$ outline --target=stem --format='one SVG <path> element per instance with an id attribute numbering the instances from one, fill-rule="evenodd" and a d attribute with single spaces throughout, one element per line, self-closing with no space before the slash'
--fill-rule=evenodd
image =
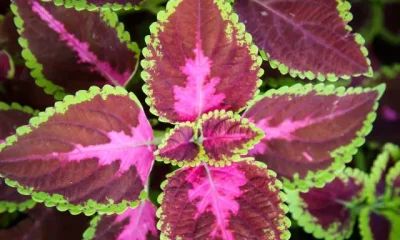
<path id="1" fill-rule="evenodd" d="M 360 149 L 359 150 L 355 156 L 354 159 L 355 157 L 355 165 L 358 169 L 363 171 L 366 172 L 367 172 L 367 165 L 365 160 L 365 156 L 363 151 L 364 150 Z"/>

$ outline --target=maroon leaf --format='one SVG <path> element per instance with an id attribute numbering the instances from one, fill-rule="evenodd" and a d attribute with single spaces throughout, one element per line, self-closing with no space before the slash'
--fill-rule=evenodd
<path id="1" fill-rule="evenodd" d="M 32 200 L 29 196 L 25 196 L 18 193 L 17 189 L 8 186 L 2 178 L 0 181 L 0 213 L 7 211 L 9 212 L 13 212 L 17 210 L 20 211 L 24 211 L 33 207 L 34 207 L 36 202 Z"/>
<path id="2" fill-rule="evenodd" d="M 90 227 L 84 234 L 84 240 L 94 239 L 95 240 L 155 240 L 159 239 L 159 234 L 156 225 L 156 208 L 149 200 L 145 200 L 140 203 L 138 207 L 134 209 L 128 209 L 123 213 L 119 215 L 102 216 L 98 216 L 93 219 Z"/>
<path id="3" fill-rule="evenodd" d="M 277 172 L 279 177 L 283 179 L 285 187 L 292 188 L 299 187 L 302 191 L 314 186 L 322 186 L 333 179 L 335 172 L 340 172 L 344 167 L 345 163 L 351 161 L 352 155 L 356 153 L 356 148 L 363 144 L 365 136 L 369 133 L 376 115 L 377 101 L 384 92 L 384 84 L 374 89 L 350 88 L 346 89 L 341 87 L 335 89 L 332 85 L 326 86 L 319 84 L 314 86 L 310 84 L 304 85 L 297 84 L 290 87 L 283 87 L 277 90 L 270 90 L 264 96 L 260 96 L 250 108 L 244 113 L 244 117 L 248 118 L 265 132 L 265 136 L 261 141 L 249 154 L 257 160 L 265 162 L 272 169 Z"/>
<path id="4" fill-rule="evenodd" d="M 0 239 L 15 240 L 70 240 L 81 239 L 82 233 L 88 225 L 89 219 L 83 215 L 74 216 L 68 213 L 58 211 L 54 209 L 47 208 L 42 204 L 27 212 L 28 217 L 23 220 L 13 227 L 9 229 L 0 229 Z"/>
<path id="5" fill-rule="evenodd" d="M 281 183 L 277 180 L 274 172 L 267 170 L 264 164 L 253 161 L 242 161 L 222 168 L 210 167 L 205 164 L 193 168 L 185 167 L 176 171 L 168 177 L 168 181 L 161 184 L 164 192 L 159 198 L 161 206 L 157 213 L 160 220 L 158 226 L 162 233 L 160 239 L 224 239 L 228 240 L 241 239 L 287 239 L 291 236 L 287 230 L 291 222 L 284 216 L 288 208 L 283 203 L 285 196 L 280 191 Z"/>
<path id="6" fill-rule="evenodd" d="M 15 73 L 15 69 L 13 61 L 10 55 L 5 51 L 0 51 L 0 81 L 13 78 Z"/>
<path id="7" fill-rule="evenodd" d="M 306 232 L 311 233 L 317 238 L 334 239 L 346 239 L 351 236 L 355 222 L 356 215 L 352 208 L 361 203 L 365 198 L 365 183 L 367 180 L 367 175 L 356 169 L 347 168 L 344 172 L 340 174 L 331 182 L 327 184 L 322 188 L 311 188 L 308 192 L 304 193 L 293 191 L 287 191 L 288 197 L 289 208 L 292 214 L 293 218 L 297 220 L 298 224 L 304 228 Z"/>
<path id="8" fill-rule="evenodd" d="M 264 135 L 261 129 L 256 128 L 254 123 L 249 123 L 247 119 L 243 118 L 239 115 L 232 112 L 220 111 L 216 110 L 207 114 L 203 114 L 200 120 L 197 124 L 188 122 L 183 124 L 180 124 L 167 135 L 155 153 L 156 160 L 180 166 L 187 165 L 194 166 L 198 165 L 201 161 L 206 162 L 210 165 L 221 166 L 229 164 L 233 161 L 237 161 L 241 160 L 241 156 L 247 154 L 248 150 L 253 148 L 260 140 Z"/>
<path id="9" fill-rule="evenodd" d="M 142 61 L 143 68 L 142 77 L 147 83 L 144 90 L 148 96 L 147 102 L 151 107 L 152 112 L 160 117 L 162 121 L 178 122 L 193 121 L 198 118 L 204 113 L 215 110 L 229 110 L 236 111 L 246 106 L 247 102 L 252 99 L 256 92 L 259 82 L 261 58 L 257 56 L 258 49 L 251 44 L 251 36 L 244 32 L 244 25 L 238 24 L 236 15 L 231 13 L 231 6 L 223 0 L 187 0 L 179 1 L 173 0 L 167 7 L 166 12 L 158 13 L 158 22 L 150 27 L 151 36 L 146 38 L 147 47 L 142 51 L 146 59 Z"/>
<path id="10" fill-rule="evenodd" d="M 49 108 L 38 117 L 31 119 L 30 126 L 19 127 L 15 136 L 8 138 L 6 143 L 0 146 L 0 174 L 9 179 L 8 184 L 19 189 L 21 193 L 32 196 L 34 200 L 45 203 L 49 206 L 56 206 L 61 210 L 69 210 L 75 214 L 82 212 L 88 215 L 98 212 L 107 213 L 119 213 L 125 210 L 128 205 L 134 206 L 140 198 L 144 197 L 148 176 L 153 163 L 153 155 L 154 147 L 152 143 L 153 136 L 151 127 L 137 98 L 120 87 L 114 88 L 108 85 L 101 90 L 94 86 L 88 91 L 79 91 L 76 96 L 67 96 L 63 102 L 56 103 L 54 108 Z"/>
<path id="11" fill-rule="evenodd" d="M 242 22 L 246 25 L 246 29 L 252 35 L 257 46 L 266 52 L 265 58 L 270 61 L 271 67 L 278 68 L 284 74 L 289 72 L 291 76 L 311 79 L 328 80 L 335 81 L 338 77 L 347 78 L 353 75 L 365 74 L 371 75 L 370 63 L 366 56 L 368 52 L 364 45 L 364 40 L 360 35 L 350 33 L 351 28 L 346 24 L 353 18 L 349 12 L 350 5 L 347 1 L 327 0 L 323 1 L 317 0 L 298 1 L 286 0 L 236 0 L 233 5 Z"/>
<path id="12" fill-rule="evenodd" d="M 125 85 L 129 81 L 137 66 L 139 53 L 136 43 L 131 43 L 129 35 L 118 22 L 116 14 L 107 10 L 99 12 L 79 11 L 55 6 L 51 3 L 41 3 L 37 0 L 28 1 L 24 0 L 15 0 L 12 9 L 17 17 L 15 21 L 22 38 L 19 42 L 24 49 L 22 53 L 28 67 L 32 69 L 31 73 L 38 85 L 45 88 L 46 93 L 55 94 L 58 99 L 62 98 L 64 90 L 69 93 L 73 93 L 81 89 L 87 89 L 92 85 L 102 85 L 108 82 L 115 85 Z"/>
<path id="13" fill-rule="evenodd" d="M 362 209 L 360 213 L 359 219 L 360 233 L 363 239 L 374 240 L 393 240 L 400 239 L 400 231 L 399 233 L 398 228 L 400 221 L 400 212 L 396 212 L 389 210 L 378 211 L 374 209 L 369 208 L 365 207 L 367 208 Z"/>

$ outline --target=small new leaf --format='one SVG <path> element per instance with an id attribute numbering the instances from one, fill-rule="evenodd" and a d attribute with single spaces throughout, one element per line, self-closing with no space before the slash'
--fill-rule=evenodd
<path id="1" fill-rule="evenodd" d="M 167 181 L 162 184 L 164 192 L 159 196 L 160 207 L 156 215 L 161 219 L 157 225 L 161 232 L 161 239 L 195 239 L 200 236 L 205 239 L 223 239 L 227 240 L 252 239 L 289 239 L 290 235 L 289 231 L 290 221 L 286 218 L 287 206 L 283 203 L 286 198 L 284 194 L 280 191 L 281 185 L 274 172 L 267 170 L 265 164 L 255 161 L 241 161 L 222 168 L 212 167 L 205 164 L 193 168 L 185 167 L 180 169 L 169 175 Z"/>
<path id="2" fill-rule="evenodd" d="M 211 165 L 220 166 L 229 165 L 233 161 L 239 161 L 241 156 L 247 154 L 248 150 L 253 148 L 260 140 L 264 135 L 261 129 L 258 129 L 255 125 L 239 115 L 232 112 L 220 111 L 216 110 L 203 115 L 197 123 L 192 123 L 188 122 L 179 125 L 168 134 L 156 152 L 156 160 L 161 161 L 182 167 L 183 165 L 196 166 L 202 161 L 206 162 Z"/>

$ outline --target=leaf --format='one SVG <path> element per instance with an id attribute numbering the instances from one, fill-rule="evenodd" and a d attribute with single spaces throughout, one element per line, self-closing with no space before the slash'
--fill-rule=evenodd
<path id="1" fill-rule="evenodd" d="M 315 78 L 321 81 L 336 81 L 339 77 L 346 79 L 351 76 L 363 74 L 371 76 L 370 60 L 366 58 L 368 52 L 364 45 L 364 40 L 361 35 L 351 33 L 351 28 L 346 24 L 352 19 L 349 3 L 343 0 L 327 0 L 322 3 L 320 0 L 296 1 L 286 0 L 238 0 L 234 2 L 234 7 L 240 19 L 246 26 L 247 31 L 253 36 L 255 44 L 265 52 L 264 59 L 269 61 L 271 66 L 280 70 L 282 74 L 289 74 L 293 77 L 307 78 L 311 80 Z"/>
<path id="2" fill-rule="evenodd" d="M 0 102 L 0 143 L 3 143 L 8 136 L 15 134 L 16 128 L 23 125 L 28 124 L 30 118 L 38 113 L 28 106 L 22 106 L 17 103 L 13 103 L 9 105 L 3 102 Z"/>
<path id="3" fill-rule="evenodd" d="M 396 198 L 400 203 L 400 161 L 397 161 L 395 165 L 390 169 L 386 177 L 386 196 L 391 199 Z M 400 160 L 400 157 L 397 159 Z"/>
<path id="4" fill-rule="evenodd" d="M 397 228 L 400 224 L 400 214 L 393 212 L 389 210 L 377 211 L 366 207 L 366 208 L 362 209 L 359 216 L 359 222 L 360 234 L 363 240 L 396 240 L 400 238 L 400 233 Z"/>
<path id="5" fill-rule="evenodd" d="M 55 206 L 61 211 L 69 210 L 73 215 L 83 212 L 87 215 L 91 215 L 96 212 L 110 214 L 123 212 L 128 206 L 135 207 L 140 199 L 146 196 L 145 186 L 153 163 L 153 155 L 154 147 L 152 143 L 153 136 L 151 127 L 137 98 L 131 93 L 120 87 L 114 88 L 108 85 L 101 90 L 97 87 L 93 87 L 88 91 L 80 91 L 74 96 L 67 96 L 63 102 L 57 102 L 54 108 L 48 108 L 37 117 L 30 120 L 30 125 L 18 128 L 15 136 L 7 138 L 7 142 L 0 146 L 0 174 L 7 179 L 9 186 L 17 187 L 19 192 L 25 195 L 31 195 L 35 201 L 43 202 L 50 207 Z"/>
<path id="6" fill-rule="evenodd" d="M 377 159 L 375 160 L 371 169 L 370 177 L 368 182 L 367 189 L 368 202 L 372 204 L 379 198 L 384 196 L 386 190 L 389 186 L 386 185 L 386 178 L 389 171 L 396 163 L 400 158 L 400 148 L 392 144 L 386 144 L 383 148 L 382 153 L 378 155 Z"/>
<path id="7" fill-rule="evenodd" d="M 35 208 L 24 213 L 29 216 L 23 219 L 14 226 L 7 229 L 0 229 L 0 239 L 17 240 L 67 240 L 80 239 L 85 228 L 87 228 L 88 222 L 88 218 L 84 215 L 74 216 L 66 212 L 61 212 L 54 209 L 46 208 L 44 205 L 38 204 Z"/>
<path id="8" fill-rule="evenodd" d="M 259 79 L 263 72 L 260 68 L 262 59 L 257 55 L 258 48 L 251 43 L 251 36 L 245 32 L 244 25 L 238 23 L 237 15 L 233 13 L 230 4 L 222 0 L 170 0 L 165 11 L 158 13 L 158 22 L 150 26 L 151 35 L 146 38 L 147 47 L 142 51 L 145 58 L 141 63 L 144 70 L 141 77 L 147 82 L 143 89 L 148 97 L 145 101 L 150 105 L 152 113 L 160 117 L 161 121 L 179 122 L 194 121 L 204 113 L 215 110 L 231 110 L 235 112 L 245 107 L 248 101 L 252 99 L 257 92 L 257 88 L 262 83 Z"/>
<path id="9" fill-rule="evenodd" d="M 357 152 L 357 148 L 364 143 L 366 135 L 371 131 L 372 123 L 376 116 L 375 111 L 378 105 L 377 101 L 384 92 L 385 86 L 381 85 L 372 89 L 353 88 L 335 87 L 331 85 L 318 84 L 314 86 L 310 84 L 304 85 L 297 84 L 290 87 L 283 87 L 277 90 L 270 90 L 256 99 L 243 116 L 249 119 L 265 132 L 265 136 L 255 148 L 248 153 L 256 159 L 266 163 L 272 169 L 277 172 L 278 177 L 282 179 L 285 187 L 291 189 L 298 189 L 304 191 L 311 187 L 321 187 L 326 183 L 332 181 L 336 173 L 340 173 L 344 168 L 345 163 L 350 162 L 353 155 Z"/>
<path id="10" fill-rule="evenodd" d="M 21 36 L 19 42 L 23 49 L 22 54 L 26 61 L 26 66 L 32 70 L 31 75 L 35 78 L 38 85 L 44 88 L 46 93 L 54 95 L 58 99 L 62 99 L 64 92 L 73 93 L 81 89 L 87 89 L 92 85 L 102 86 L 106 83 L 117 85 L 126 85 L 136 70 L 139 56 L 139 50 L 136 43 L 131 43 L 129 34 L 125 32 L 122 24 L 118 23 L 117 15 L 109 10 L 105 10 L 100 12 L 78 11 L 55 6 L 51 3 L 41 3 L 37 0 L 28 1 L 24 0 L 15 0 L 11 8 L 16 16 L 15 23 Z"/>
<path id="11" fill-rule="evenodd" d="M 156 228 L 156 208 L 149 200 L 145 200 L 140 203 L 138 207 L 134 209 L 128 209 L 123 213 L 119 215 L 97 216 L 91 221 L 91 225 L 84 234 L 84 240 L 92 240 L 90 239 L 99 240 L 154 240 L 159 239 L 159 234 Z"/>
<path id="12" fill-rule="evenodd" d="M 11 79 L 14 77 L 15 71 L 14 63 L 10 55 L 5 51 L 0 51 L 0 80 Z"/>
<path id="13" fill-rule="evenodd" d="M 86 9 L 91 11 L 98 10 L 110 9 L 114 11 L 117 11 L 122 9 L 127 10 L 131 9 L 135 7 L 141 2 L 144 0 L 42 0 L 40 1 L 47 2 L 52 2 L 57 6 L 62 6 L 68 8 L 74 8 L 79 11 Z"/>
<path id="14" fill-rule="evenodd" d="M 327 184 L 322 188 L 311 188 L 308 192 L 304 193 L 296 191 L 287 191 L 289 207 L 293 218 L 297 220 L 298 224 L 303 227 L 306 232 L 312 233 L 315 238 L 334 239 L 346 239 L 350 237 L 352 233 L 356 218 L 356 214 L 351 208 L 362 202 L 365 198 L 365 183 L 367 179 L 367 175 L 357 169 L 346 168 L 344 172 L 340 174 L 331 182 Z"/>
<path id="15" fill-rule="evenodd" d="M 251 161 L 241 161 L 222 168 L 210 167 L 205 164 L 193 168 L 187 167 L 182 168 L 167 176 L 167 181 L 161 185 L 164 191 L 159 198 L 161 206 L 156 213 L 160 220 L 157 226 L 161 231 L 161 239 L 223 239 L 227 240 L 240 239 L 289 239 L 290 235 L 288 229 L 291 222 L 285 216 L 287 209 L 283 202 L 287 197 L 280 191 L 281 183 L 277 180 L 274 172 L 267 170 L 265 165 L 259 162 Z"/>
<path id="16" fill-rule="evenodd" d="M 201 161 L 206 162 L 210 165 L 221 166 L 228 165 L 233 161 L 239 161 L 242 155 L 246 155 L 249 149 L 252 149 L 260 140 L 264 135 L 262 131 L 255 127 L 254 123 L 249 123 L 247 119 L 241 118 L 239 114 L 235 114 L 231 111 L 227 112 L 224 110 L 216 110 L 207 114 L 203 114 L 199 122 L 197 124 L 188 122 L 179 125 L 167 135 L 155 153 L 156 160 L 177 165 L 181 167 L 185 165 L 194 166 L 198 165 Z"/>
<path id="17" fill-rule="evenodd" d="M 17 29 L 14 23 L 14 17 L 12 13 L 8 12 L 9 13 L 5 14 L 4 18 L 0 23 L 0 49 L 3 49 L 7 51 L 11 56 L 18 59 L 18 61 L 21 57 L 21 51 L 22 51 L 21 47 L 18 42 L 19 35 L 17 31 Z M 10 6 L 10 2 L 8 2 L 8 7 Z"/>

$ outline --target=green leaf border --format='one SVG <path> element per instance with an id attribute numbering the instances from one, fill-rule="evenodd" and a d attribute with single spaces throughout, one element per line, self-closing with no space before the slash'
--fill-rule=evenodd
<path id="1" fill-rule="evenodd" d="M 237 29 L 237 36 L 244 36 L 244 41 L 243 45 L 247 45 L 249 53 L 254 61 L 252 68 L 259 68 L 258 75 L 259 79 L 257 81 L 257 89 L 254 94 L 256 97 L 259 93 L 259 88 L 262 84 L 262 80 L 259 78 L 264 74 L 264 70 L 261 67 L 262 59 L 258 54 L 259 50 L 257 46 L 253 44 L 251 35 L 246 32 L 244 24 L 239 22 L 239 18 L 237 14 L 233 12 L 233 9 L 229 1 L 219 0 L 212 0 L 218 6 L 223 20 L 232 22 L 231 23 L 230 27 Z M 162 56 L 162 51 L 158 35 L 160 31 L 163 31 L 163 24 L 167 22 L 170 15 L 174 13 L 176 8 L 183 0 L 169 0 L 166 6 L 166 11 L 160 11 L 157 15 L 157 21 L 150 25 L 150 30 L 151 36 L 149 35 L 144 38 L 147 46 L 152 45 L 157 51 L 157 55 Z M 150 107 L 150 111 L 153 115 L 157 116 L 161 122 L 174 123 L 160 114 L 154 107 L 155 98 L 153 92 L 147 82 L 152 77 L 147 70 L 148 70 L 154 67 L 155 62 L 147 59 L 153 56 L 150 50 L 146 46 L 142 51 L 144 58 L 141 62 L 142 69 L 141 76 L 145 83 L 142 88 L 147 97 L 145 101 Z M 152 35 L 156 38 L 154 40 L 150 39 Z M 226 30 L 227 34 L 232 31 Z M 236 112 L 243 110 L 246 106 L 241 109 Z"/>
<path id="2" fill-rule="evenodd" d="M 375 210 L 371 209 L 373 208 L 365 207 L 360 211 L 359 220 L 359 224 L 360 236 L 361 234 L 363 240 L 382 240 L 380 239 L 374 239 L 372 231 L 369 225 L 370 217 L 370 212 Z M 397 218 L 395 213 L 389 211 L 377 212 L 375 211 L 376 214 L 379 214 L 385 217 L 391 224 L 391 231 L 389 234 L 389 240 L 395 240 L 400 239 L 400 232 L 397 227 L 400 226 L 400 218 L 398 214 L 397 213 Z"/>
<path id="3" fill-rule="evenodd" d="M 376 111 L 378 107 L 378 101 L 384 93 L 386 86 L 385 84 L 381 84 L 373 88 L 349 87 L 351 88 L 339 87 L 336 88 L 334 85 L 326 85 L 323 83 L 319 83 L 315 85 L 310 83 L 305 85 L 300 84 L 296 84 L 289 87 L 285 86 L 278 89 L 271 89 L 264 93 L 259 95 L 250 102 L 248 109 L 264 98 L 270 98 L 275 95 L 295 94 L 301 96 L 305 95 L 312 91 L 316 91 L 316 94 L 321 96 L 334 95 L 341 97 L 352 94 L 360 94 L 375 91 L 378 93 L 373 109 L 367 116 L 363 123 L 363 127 L 357 133 L 357 135 L 350 144 L 338 148 L 330 152 L 330 154 L 333 159 L 332 164 L 326 169 L 314 172 L 309 170 L 305 178 L 300 178 L 297 172 L 295 173 L 292 180 L 282 177 L 282 179 L 285 189 L 305 191 L 312 187 L 322 187 L 327 183 L 332 181 L 336 175 L 340 173 L 345 168 L 345 164 L 350 162 L 352 160 L 352 156 L 358 152 L 357 148 L 361 146 L 365 143 L 365 136 L 371 132 L 372 128 L 372 124 L 376 118 Z"/>
<path id="4" fill-rule="evenodd" d="M 253 164 L 260 168 L 265 169 L 267 175 L 275 178 L 275 187 L 272 187 L 271 191 L 279 191 L 279 197 L 282 201 L 282 204 L 278 207 L 285 213 L 284 217 L 280 221 L 280 226 L 283 228 L 278 230 L 281 230 L 287 228 L 279 237 L 279 239 L 284 240 L 289 240 L 291 235 L 289 228 L 291 224 L 290 219 L 285 215 L 289 210 L 288 206 L 284 203 L 287 201 L 287 197 L 285 193 L 281 191 L 282 187 L 282 182 L 276 178 L 277 174 L 273 171 L 267 168 L 267 165 L 261 162 L 249 160 L 245 160 L 250 164 Z M 160 206 L 157 210 L 156 215 L 159 220 L 157 224 L 157 229 L 161 232 L 160 236 L 160 240 L 174 240 L 167 237 L 163 231 L 162 233 L 161 227 L 165 224 L 163 216 L 162 203 L 165 195 L 164 191 L 165 187 L 168 183 L 168 179 L 175 175 L 177 171 L 182 171 L 186 169 L 180 168 L 166 175 L 167 179 L 161 183 L 161 188 L 163 192 L 158 196 L 157 201 Z M 265 231 L 269 231 L 271 229 L 264 229 Z"/>
<path id="5" fill-rule="evenodd" d="M 57 6 L 61 6 L 67 8 L 73 8 L 78 11 L 86 10 L 90 11 L 107 10 L 117 11 L 122 10 L 128 10 L 133 9 L 137 10 L 139 8 L 135 5 L 130 4 L 132 3 L 128 3 L 124 5 L 116 3 L 106 3 L 102 5 L 99 6 L 94 4 L 87 3 L 87 1 L 85 0 L 41 0 L 39 1 L 46 2 L 51 2 L 51 1 Z"/>
<path id="6" fill-rule="evenodd" d="M 337 76 L 333 73 L 329 73 L 325 75 L 320 73 L 315 73 L 310 70 L 308 71 L 302 71 L 295 69 L 291 69 L 283 63 L 275 59 L 271 59 L 270 54 L 264 51 L 265 50 L 260 50 L 260 54 L 263 60 L 268 61 L 272 69 L 278 69 L 282 75 L 289 74 L 293 78 L 300 77 L 298 78 L 312 80 L 316 79 L 320 81 L 326 81 L 335 82 L 340 78 L 345 79 L 350 79 L 351 76 L 347 75 Z M 338 5 L 337 9 L 341 18 L 344 22 L 346 30 L 351 34 L 352 28 L 348 24 L 352 19 L 352 15 L 350 12 L 351 5 L 348 1 L 344 0 L 336 0 Z M 368 72 L 365 73 L 355 74 L 352 76 L 357 77 L 363 75 L 369 77 L 373 77 L 373 72 L 370 59 L 368 57 L 368 49 L 364 46 L 365 42 L 364 38 L 359 34 L 355 32 L 354 37 L 355 42 L 360 46 L 360 50 L 363 54 L 369 67 Z"/>
<path id="7" fill-rule="evenodd" d="M 337 175 L 337 178 L 341 179 L 344 182 L 348 182 L 350 178 L 356 179 L 356 183 L 364 182 L 364 186 L 361 192 L 360 198 L 356 198 L 345 204 L 348 206 L 351 213 L 351 224 L 348 229 L 344 232 L 338 232 L 338 229 L 342 222 L 332 222 L 328 229 L 324 229 L 318 222 L 318 220 L 307 211 L 307 207 L 305 202 L 301 198 L 298 191 L 285 190 L 288 198 L 288 203 L 290 211 L 292 215 L 293 219 L 297 220 L 298 224 L 308 233 L 312 234 L 316 238 L 320 239 L 333 240 L 345 239 L 350 237 L 352 233 L 356 220 L 357 214 L 356 212 L 351 210 L 351 206 L 354 206 L 362 202 L 366 197 L 365 191 L 366 189 L 366 182 L 368 178 L 367 174 L 357 169 L 347 168 L 342 173 Z"/>
<path id="8" fill-rule="evenodd" d="M 371 168 L 370 176 L 368 181 L 367 184 L 367 191 L 366 189 L 367 199 L 368 203 L 372 204 L 378 200 L 376 197 L 376 186 L 380 180 L 382 174 L 386 167 L 388 163 L 390 158 L 391 158 L 395 161 L 396 161 L 400 160 L 400 148 L 394 144 L 388 143 L 384 145 L 384 146 L 381 153 L 378 155 Z"/>
<path id="9" fill-rule="evenodd" d="M 18 12 L 18 6 L 12 3 L 10 6 L 11 10 L 14 14 L 14 23 L 20 36 L 18 41 L 22 49 L 21 55 L 25 60 L 25 65 L 31 70 L 30 75 L 35 79 L 35 83 L 40 87 L 43 88 L 45 93 L 49 95 L 53 95 L 56 100 L 62 100 L 67 94 L 62 86 L 55 84 L 46 78 L 43 74 L 43 65 L 39 63 L 34 54 L 30 51 L 29 46 L 29 41 L 25 38 L 21 37 L 21 35 L 24 31 L 24 22 Z M 115 12 L 108 10 L 104 10 L 99 12 L 101 18 L 107 25 L 116 30 L 116 33 L 121 43 L 126 43 L 127 48 L 133 52 L 137 58 L 136 65 L 132 73 L 132 77 L 135 74 L 138 68 L 140 57 L 140 50 L 136 42 L 130 42 L 130 35 L 125 29 L 123 23 L 118 22 L 118 17 Z M 128 80 L 126 86 L 130 81 Z"/>
<path id="10" fill-rule="evenodd" d="M 188 166 L 194 167 L 199 165 L 202 161 L 212 166 L 221 167 L 228 165 L 229 166 L 233 162 L 244 160 L 241 156 L 247 155 L 249 149 L 250 151 L 264 136 L 264 132 L 246 118 L 242 118 L 240 115 L 231 111 L 219 110 L 215 110 L 210 112 L 203 114 L 199 120 L 196 123 L 186 122 L 182 124 L 179 124 L 166 135 L 158 148 L 155 153 L 156 161 L 160 161 L 174 166 L 178 165 L 179 167 Z M 187 161 L 179 161 L 175 159 L 171 159 L 167 158 L 159 157 L 159 150 L 167 145 L 167 143 L 171 136 L 181 127 L 191 127 L 194 131 L 194 135 L 200 134 L 202 138 L 202 123 L 207 120 L 212 118 L 218 119 L 225 118 L 230 118 L 226 121 L 233 122 L 239 122 L 242 127 L 246 127 L 258 135 L 256 137 L 242 144 L 242 148 L 237 148 L 232 151 L 233 155 L 229 157 L 225 155 L 222 155 L 222 160 L 217 160 L 210 157 L 207 153 L 203 145 L 198 143 L 199 149 L 200 150 L 194 161 L 189 162 Z"/>
<path id="11" fill-rule="evenodd" d="M 20 194 L 25 195 L 31 195 L 32 199 L 37 202 L 43 203 L 48 207 L 55 207 L 60 211 L 64 211 L 68 210 L 71 214 L 75 215 L 83 213 L 88 216 L 95 214 L 97 212 L 103 214 L 112 214 L 117 213 L 119 214 L 126 210 L 127 207 L 135 208 L 139 202 L 147 197 L 147 191 L 145 187 L 141 192 L 138 200 L 131 202 L 124 200 L 120 203 L 114 203 L 111 201 L 107 204 L 98 203 L 92 200 L 88 200 L 84 205 L 74 205 L 70 203 L 61 194 L 49 194 L 45 192 L 37 192 L 31 187 L 24 186 L 17 182 L 7 178 L 5 179 L 6 184 L 17 189 Z M 76 93 L 76 95 L 69 95 L 65 97 L 63 101 L 56 102 L 54 107 L 48 107 L 45 111 L 40 113 L 38 117 L 34 117 L 30 119 L 29 125 L 18 127 L 15 135 L 6 138 L 6 142 L 0 144 L 0 151 L 6 147 L 12 145 L 18 141 L 18 137 L 28 134 L 45 122 L 55 114 L 63 114 L 68 110 L 69 106 L 89 101 L 99 94 L 104 100 L 110 95 L 123 96 L 127 96 L 139 106 L 142 110 L 142 106 L 137 98 L 133 93 L 129 92 L 122 87 L 113 87 L 109 85 L 105 85 L 101 90 L 99 87 L 92 87 L 87 91 L 81 90 Z M 5 178 L 1 174 L 0 177 Z"/>

